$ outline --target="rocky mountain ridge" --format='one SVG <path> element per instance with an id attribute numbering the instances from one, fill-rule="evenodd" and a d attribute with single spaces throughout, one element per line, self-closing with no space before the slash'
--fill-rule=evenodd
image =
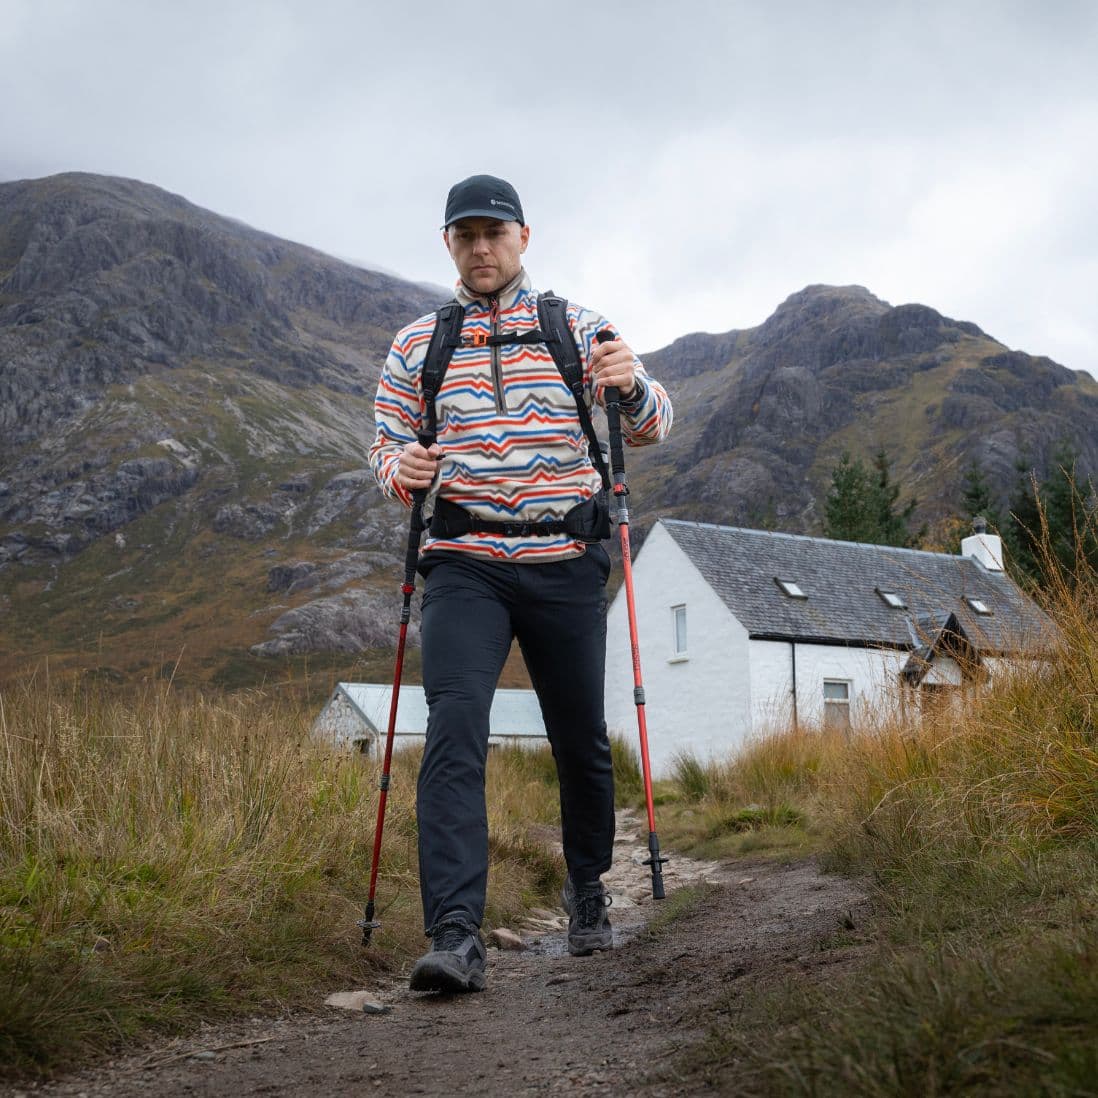
<path id="1" fill-rule="evenodd" d="M 0 186 L 0 611 L 8 643 L 0 659 L 0 675 L 12 674 L 44 654 L 75 667 L 97 663 L 124 677 L 168 664 L 184 645 L 196 678 L 231 685 L 271 673 L 271 656 L 366 652 L 387 644 L 406 517 L 399 507 L 383 502 L 366 467 L 376 378 L 394 330 L 446 299 L 447 292 L 358 268 L 218 216 L 145 183 L 71 173 Z M 676 401 L 676 428 L 669 443 L 629 455 L 636 533 L 660 515 L 809 532 L 818 528 L 817 503 L 840 451 L 889 450 L 898 479 L 920 494 L 922 516 L 933 520 L 954 508 L 964 467 L 978 459 L 1001 492 L 1009 491 L 1020 456 L 1041 464 L 1061 439 L 1071 440 L 1091 469 L 1098 468 L 1098 384 L 1048 360 L 1009 351 L 973 324 L 951 320 L 923 305 L 890 306 L 861 287 L 812 286 L 791 296 L 758 328 L 715 335 L 693 334 L 644 357 Z"/>
<path id="2" fill-rule="evenodd" d="M 809 533 L 818 529 L 817 505 L 843 450 L 865 455 L 882 448 L 890 455 L 900 480 L 923 500 L 918 516 L 932 521 L 949 515 L 958 503 L 963 472 L 977 462 L 1004 500 L 1014 488 L 1020 461 L 1045 469 L 1056 446 L 1065 440 L 1079 451 L 1083 468 L 1098 469 L 1098 385 L 1086 373 L 1005 348 L 973 323 L 953 320 L 924 305 L 889 306 L 862 287 L 811 286 L 790 296 L 759 328 L 716 335 L 692 335 L 646 357 L 649 367 L 677 391 L 679 405 L 703 410 L 665 447 L 662 506 L 683 517 L 754 526 L 764 517 L 779 528 Z M 668 462 L 677 475 L 666 476 Z"/>

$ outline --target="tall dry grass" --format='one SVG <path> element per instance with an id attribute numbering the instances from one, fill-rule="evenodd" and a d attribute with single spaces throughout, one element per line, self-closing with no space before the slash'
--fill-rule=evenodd
<path id="1" fill-rule="evenodd" d="M 162 685 L 123 697 L 35 679 L 0 695 L 0 1069 L 37 1072 L 75 1061 L 141 1032 L 176 1029 L 230 1012 L 318 1002 L 318 992 L 361 985 L 423 951 L 415 845 L 414 785 L 419 753 L 397 753 L 389 799 L 377 902 L 382 928 L 364 952 L 356 925 L 365 895 L 376 813 L 378 763 L 361 755 L 340 755 L 309 744 L 307 713 L 257 693 L 213 698 L 182 694 Z M 489 789 L 493 834 L 488 921 L 495 925 L 518 916 L 526 903 L 549 901 L 560 883 L 561 867 L 529 825 L 558 820 L 557 795 L 540 762 L 504 752 L 489 761 Z"/>

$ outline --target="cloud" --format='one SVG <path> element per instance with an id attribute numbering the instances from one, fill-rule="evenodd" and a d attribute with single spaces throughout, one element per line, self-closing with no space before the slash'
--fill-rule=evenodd
<path id="1" fill-rule="evenodd" d="M 535 230 L 529 265 L 540 282 L 602 309 L 645 350 L 693 329 L 722 330 L 759 323 L 787 295 L 812 282 L 860 283 L 892 302 L 917 300 L 976 323 L 1009 344 L 1098 372 L 1098 324 L 1087 298 L 1098 256 L 1093 188 L 1098 144 L 1098 8 L 1082 0 L 1041 7 L 1016 1 L 830 4 L 632 0 L 512 8 L 489 20 L 435 0 L 404 7 L 330 0 L 151 5 L 137 0 L 7 0 L 0 37 L 0 178 L 78 169 L 140 177 L 256 226 L 339 254 L 358 256 L 417 280 L 449 283 L 452 273 L 436 232 L 447 187 L 463 175 L 488 170 L 516 182 Z"/>

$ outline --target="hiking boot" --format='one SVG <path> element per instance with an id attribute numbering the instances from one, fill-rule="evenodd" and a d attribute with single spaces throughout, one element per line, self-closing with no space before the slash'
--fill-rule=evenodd
<path id="1" fill-rule="evenodd" d="M 462 922 L 445 920 L 439 922 L 432 931 L 432 949 L 416 962 L 410 974 L 409 986 L 412 991 L 468 992 L 485 990 L 486 951 L 478 930 Z"/>
<path id="2" fill-rule="evenodd" d="M 607 909 L 613 901 L 600 880 L 577 887 L 568 876 L 561 894 L 564 907 L 569 916 L 567 940 L 569 952 L 574 956 L 587 956 L 597 950 L 608 950 L 613 947 L 612 932 Z"/>

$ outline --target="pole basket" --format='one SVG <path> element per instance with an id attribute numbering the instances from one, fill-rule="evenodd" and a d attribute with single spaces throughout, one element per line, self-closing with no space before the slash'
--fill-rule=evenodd
<path id="1" fill-rule="evenodd" d="M 365 948 L 369 946 L 372 933 L 374 929 L 380 928 L 381 924 L 374 919 L 374 900 L 369 900 L 366 906 L 363 919 L 355 924 L 363 930 L 362 944 Z"/>

